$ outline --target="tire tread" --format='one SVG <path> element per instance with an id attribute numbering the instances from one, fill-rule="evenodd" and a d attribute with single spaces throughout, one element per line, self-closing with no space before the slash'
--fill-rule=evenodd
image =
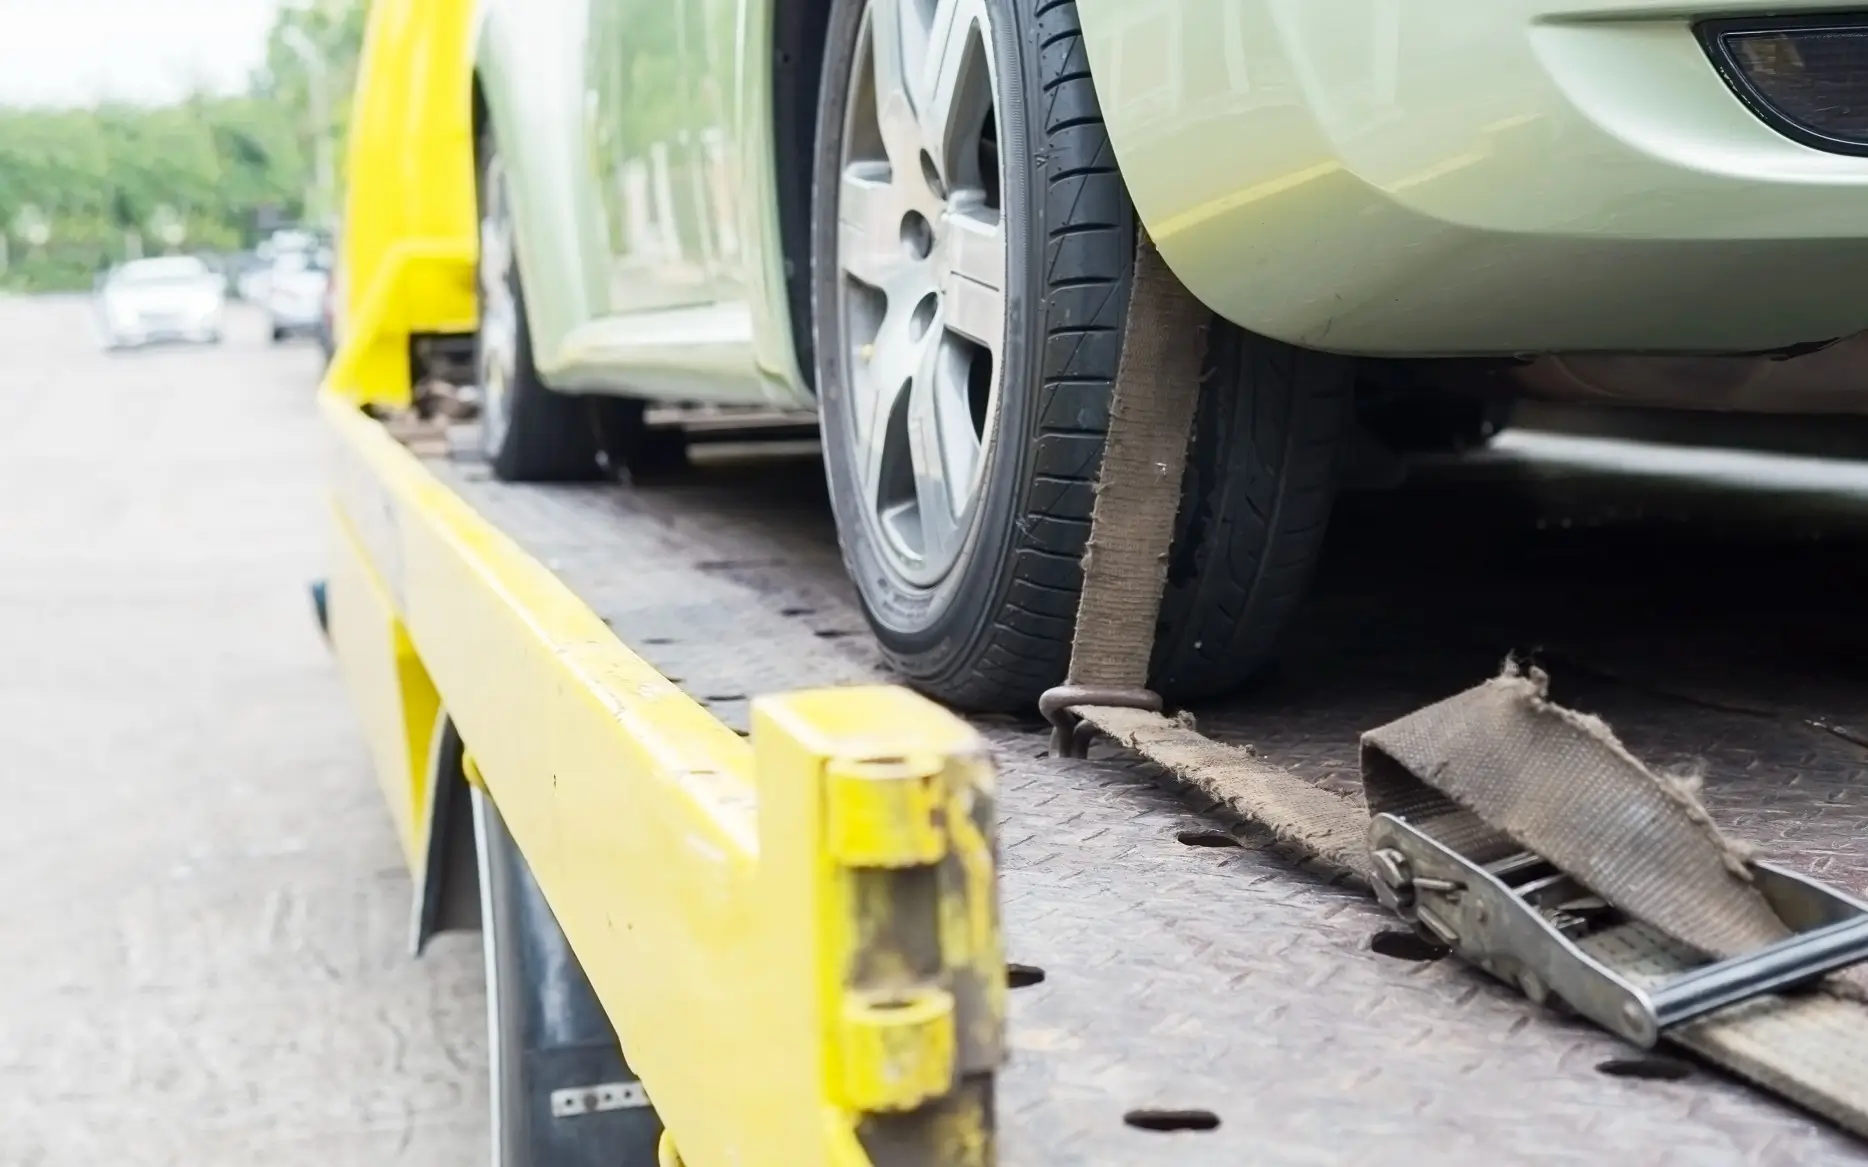
<path id="1" fill-rule="evenodd" d="M 1020 456 L 1008 525 L 979 536 L 1002 541 L 971 569 L 995 573 L 966 617 L 949 617 L 939 647 L 894 649 L 884 636 L 883 651 L 910 682 L 953 705 L 974 710 L 1026 710 L 1067 671 L 1110 406 L 1120 361 L 1135 237 L 1135 218 L 1094 88 L 1075 0 L 1001 0 L 1005 8 L 1025 8 L 1025 158 L 1007 162 L 1032 168 L 1032 286 L 1023 299 L 1037 323 L 1030 337 L 1037 381 L 1028 394 L 1007 395 L 1031 411 Z M 1295 607 L 1317 552 L 1333 492 L 1334 450 L 1348 407 L 1348 381 L 1342 361 L 1246 335 L 1221 323 L 1208 355 L 1208 376 L 1223 366 L 1227 378 L 1201 394 L 1207 459 L 1188 474 L 1154 670 L 1156 685 L 1175 696 L 1196 696 L 1232 687 L 1263 662 L 1285 617 Z M 1232 360 L 1214 365 L 1214 349 Z"/>

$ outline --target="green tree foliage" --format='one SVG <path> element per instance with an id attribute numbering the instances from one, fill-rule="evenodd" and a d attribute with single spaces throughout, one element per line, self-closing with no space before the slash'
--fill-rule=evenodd
<path id="1" fill-rule="evenodd" d="M 139 247 L 150 253 L 164 248 L 148 232 L 161 207 L 174 211 L 187 227 L 183 250 L 230 251 L 256 242 L 269 216 L 292 220 L 308 213 L 318 140 L 328 134 L 339 167 L 368 0 L 318 0 L 282 7 L 268 40 L 266 61 L 241 94 L 197 94 L 165 107 L 106 105 L 88 109 L 0 108 L 0 235 L 5 235 L 0 287 L 28 290 L 69 290 L 89 287 L 96 271 Z M 328 92 L 328 125 L 314 118 L 312 66 L 288 46 L 288 28 L 296 29 L 323 63 Z M 22 212 L 30 219 L 34 211 L 50 227 L 47 242 L 37 247 L 21 234 Z"/>

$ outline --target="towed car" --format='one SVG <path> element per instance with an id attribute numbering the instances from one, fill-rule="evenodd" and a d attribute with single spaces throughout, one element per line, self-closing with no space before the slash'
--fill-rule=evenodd
<path id="1" fill-rule="evenodd" d="M 1836 0 L 1811 0 L 1793 17 L 1760 0 L 1343 0 L 759 0 L 636 0 L 484 0 L 471 91 L 479 229 L 477 365 L 485 456 L 504 479 L 566 478 L 646 456 L 660 438 L 641 423 L 647 400 L 815 409 L 843 554 L 876 637 L 903 677 L 961 707 L 1024 707 L 1064 677 L 1137 247 L 1144 234 L 1210 315 L 1202 390 L 1150 683 L 1172 701 L 1228 690 L 1265 665 L 1317 559 L 1350 438 L 1373 400 L 1394 430 L 1468 424 L 1514 396 L 1617 400 L 1682 408 L 1868 410 L 1862 379 L 1868 275 L 1868 20 Z"/>
<path id="2" fill-rule="evenodd" d="M 95 300 L 96 320 L 105 348 L 115 350 L 162 342 L 219 343 L 222 337 L 222 321 L 227 281 L 200 259 L 187 255 L 132 260 L 112 268 L 99 284 Z"/>

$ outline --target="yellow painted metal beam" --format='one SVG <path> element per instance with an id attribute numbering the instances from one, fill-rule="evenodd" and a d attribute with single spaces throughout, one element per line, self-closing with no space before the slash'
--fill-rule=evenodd
<path id="1" fill-rule="evenodd" d="M 694 1167 L 860 1165 L 904 1161 L 980 1166 L 992 1162 L 991 1079 L 1001 1057 L 1004 986 L 994 884 L 992 773 L 982 741 L 964 722 L 905 690 L 883 687 L 817 691 L 757 700 L 749 744 L 630 651 L 563 583 L 458 498 L 350 399 L 326 391 L 320 403 L 336 439 L 334 503 L 372 586 L 334 586 L 332 604 L 374 594 L 406 636 L 539 882 L 672 1136 L 664 1157 Z M 342 655 L 392 652 L 382 637 L 333 637 Z M 362 700 L 382 701 L 383 686 L 352 685 Z M 387 666 L 346 661 L 350 676 Z M 333 608 L 334 628 L 352 618 Z"/>
<path id="2" fill-rule="evenodd" d="M 347 689 L 361 721 L 407 864 L 418 871 L 426 841 L 423 823 L 427 820 L 428 750 L 438 715 L 438 698 L 394 605 L 347 519 L 338 511 L 333 518 L 327 586 L 328 633 Z"/>

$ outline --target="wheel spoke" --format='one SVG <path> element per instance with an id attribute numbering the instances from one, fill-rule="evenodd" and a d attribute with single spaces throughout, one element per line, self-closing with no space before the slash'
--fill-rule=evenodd
<path id="1" fill-rule="evenodd" d="M 843 271 L 874 288 L 883 289 L 889 276 L 901 267 L 900 221 L 902 213 L 885 164 L 877 162 L 858 162 L 847 165 L 842 176 L 838 210 L 838 258 Z"/>
<path id="2" fill-rule="evenodd" d="M 517 305 L 504 268 L 496 271 L 483 271 L 479 309 L 480 347 L 488 363 L 497 363 L 503 368 L 510 364 L 514 346 L 514 328 L 517 316 Z"/>
<path id="3" fill-rule="evenodd" d="M 502 286 L 509 270 L 511 261 L 510 245 L 504 223 L 492 214 L 481 222 L 479 272 L 482 291 L 489 293 L 496 287 Z"/>
<path id="4" fill-rule="evenodd" d="M 903 455 L 907 451 L 891 450 L 890 418 L 909 389 L 908 381 L 898 380 L 874 383 L 867 408 L 871 421 L 861 440 L 861 473 L 864 497 L 870 506 L 881 506 L 884 491 L 891 478 L 889 465 L 891 458 Z"/>
<path id="5" fill-rule="evenodd" d="M 990 16 L 986 0 L 871 0 L 852 80 L 838 191 L 836 258 L 847 394 L 840 398 L 842 448 L 826 450 L 849 471 L 894 569 L 917 587 L 931 586 L 950 570 L 965 540 L 992 436 L 990 417 L 982 427 L 979 410 L 992 411 L 1005 326 L 1006 272 L 1005 236 L 996 202 L 998 162 L 982 139 L 994 122 Z"/>
<path id="6" fill-rule="evenodd" d="M 857 441 L 861 449 L 865 492 L 872 501 L 879 497 L 887 468 L 890 418 L 920 363 L 925 342 L 917 343 L 911 336 L 910 314 L 906 306 L 891 305 L 873 342 L 869 346 L 866 360 L 859 355 L 862 366 L 854 380 L 857 390 L 852 405 Z"/>
<path id="7" fill-rule="evenodd" d="M 981 436 L 974 426 L 968 391 L 969 361 L 978 358 L 964 346 L 948 342 L 938 345 L 933 397 L 940 445 L 942 475 L 954 515 L 963 516 L 972 491 L 982 452 Z"/>
<path id="8" fill-rule="evenodd" d="M 956 176 L 968 175 L 972 169 L 962 156 L 990 109 L 992 99 L 984 34 L 986 28 L 981 0 L 938 0 L 929 31 L 926 56 L 915 79 L 914 102 L 921 138 L 950 187 L 957 185 Z"/>
<path id="9" fill-rule="evenodd" d="M 964 367 L 952 347 L 937 342 L 926 344 L 910 390 L 907 421 L 924 558 L 945 558 L 957 540 L 979 447 L 966 411 Z M 929 336 L 939 337 L 940 325 L 938 321 Z M 953 398 L 957 389 L 957 409 Z"/>
<path id="10" fill-rule="evenodd" d="M 1005 318 L 1005 251 L 1003 231 L 997 216 L 978 208 L 951 209 L 945 219 L 943 295 L 947 328 L 986 348 L 996 359 L 1000 351 Z"/>
<path id="11" fill-rule="evenodd" d="M 907 94 L 907 72 L 904 59 L 905 53 L 903 8 L 910 0 L 877 0 L 869 6 L 870 38 L 869 51 L 876 100 L 879 109 L 893 96 Z"/>
<path id="12" fill-rule="evenodd" d="M 904 36 L 915 21 L 913 13 L 902 10 L 914 0 L 876 0 L 869 8 L 870 34 L 869 48 L 878 128 L 889 163 L 897 178 L 916 173 L 919 166 L 919 132 L 916 122 L 911 87 L 908 46 L 914 42 Z"/>

